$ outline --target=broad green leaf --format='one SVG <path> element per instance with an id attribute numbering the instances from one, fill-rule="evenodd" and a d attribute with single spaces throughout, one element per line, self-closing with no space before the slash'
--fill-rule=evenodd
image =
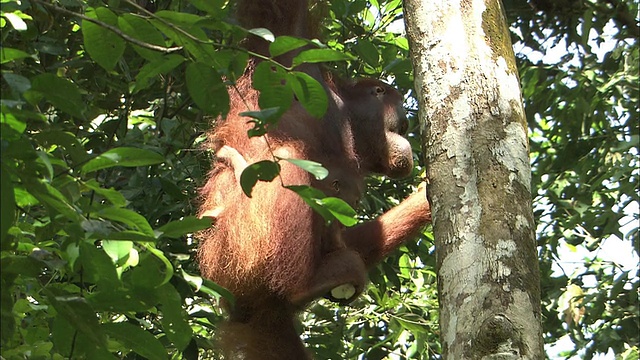
<path id="1" fill-rule="evenodd" d="M 64 319 L 87 337 L 96 347 L 103 348 L 107 348 L 107 341 L 102 330 L 99 325 L 97 316 L 95 310 L 89 305 L 85 299 L 79 296 L 71 295 L 57 296 L 49 290 L 45 288 L 43 291 L 59 315 L 64 317 Z"/>
<path id="2" fill-rule="evenodd" d="M 138 40 L 152 45 L 165 46 L 163 35 L 150 23 L 145 19 L 132 13 L 126 13 L 118 17 L 118 26 L 124 33 Z M 132 45 L 133 49 L 141 56 L 151 62 L 163 56 L 161 52 L 141 47 L 137 45 Z"/>
<path id="3" fill-rule="evenodd" d="M 182 28 L 183 30 L 188 31 L 193 35 L 196 35 L 196 33 L 192 33 L 188 30 L 191 30 L 203 19 L 199 16 L 194 14 L 183 12 L 166 10 L 162 10 L 155 13 L 156 16 L 169 21 L 169 22 Z M 200 33 L 204 36 L 204 32 Z M 205 37 L 200 39 L 206 39 L 206 35 Z"/>
<path id="4" fill-rule="evenodd" d="M 31 90 L 24 94 L 26 98 L 35 105 L 38 101 L 34 103 L 31 101 L 36 100 L 32 91 L 42 94 L 48 102 L 58 109 L 78 118 L 83 118 L 83 112 L 85 109 L 85 105 L 78 87 L 73 82 L 50 73 L 44 73 L 34 77 L 31 82 Z"/>
<path id="5" fill-rule="evenodd" d="M 316 118 L 321 118 L 326 113 L 328 106 L 328 99 L 327 94 L 323 86 L 316 80 L 305 73 L 299 72 L 291 72 L 289 78 L 290 84 L 297 99 L 309 114 Z"/>
<path id="6" fill-rule="evenodd" d="M 357 217 L 356 219 L 357 214 L 353 208 L 347 203 L 343 200 L 339 198 L 333 197 L 327 197 L 319 200 L 320 204 L 330 212 L 336 220 L 337 220 L 342 224 L 349 227 L 354 225 L 358 222 Z"/>
<path id="7" fill-rule="evenodd" d="M 138 230 L 142 232 L 148 236 L 155 236 L 154 232 L 146 219 L 146 218 L 134 211 L 128 209 L 122 208 L 113 207 L 109 207 L 99 211 L 97 214 L 99 216 L 106 219 L 120 222 L 127 225 L 132 228 Z"/>
<path id="8" fill-rule="evenodd" d="M 251 192 L 257 181 L 272 181 L 280 172 L 280 167 L 278 163 L 273 161 L 266 160 L 254 163 L 246 167 L 242 173 L 240 179 L 240 183 L 244 193 L 249 197 L 251 197 Z"/>
<path id="9" fill-rule="evenodd" d="M 281 160 L 284 160 L 293 164 L 312 174 L 317 180 L 321 180 L 326 178 L 329 173 L 327 169 L 323 167 L 320 163 L 313 161 L 309 160 L 297 159 L 285 158 L 281 158 Z"/>
<path id="10" fill-rule="evenodd" d="M 23 58 L 30 57 L 31 55 L 21 50 L 15 49 L 13 48 L 4 47 L 0 48 L 0 64 L 2 64 Z"/>
<path id="11" fill-rule="evenodd" d="M 162 313 L 161 323 L 166 335 L 180 352 L 188 345 L 191 340 L 192 334 L 192 330 L 187 321 L 188 315 L 184 310 L 182 306 L 183 304 L 181 296 L 171 284 L 167 283 L 157 290 L 158 297 L 161 305 L 160 309 Z"/>
<path id="12" fill-rule="evenodd" d="M 111 71 L 124 53 L 126 43 L 123 39 L 110 30 L 89 21 L 82 20 L 82 30 L 85 48 L 93 60 L 106 70 Z M 85 15 L 90 18 L 96 19 L 113 26 L 117 26 L 118 20 L 117 16 L 107 8 L 102 7 L 96 8 L 87 8 Z"/>
<path id="13" fill-rule="evenodd" d="M 176 45 L 183 46 L 192 56 L 196 61 L 213 66 L 216 55 L 219 48 L 215 47 L 208 37 L 202 27 L 204 26 L 203 18 L 197 15 L 181 12 L 163 10 L 155 13 L 155 15 L 168 21 L 169 23 L 174 25 L 174 27 L 170 27 L 162 21 L 153 19 L 149 21 L 163 33 L 174 41 Z M 175 26 L 179 27 L 180 31 L 176 30 Z"/>
<path id="14" fill-rule="evenodd" d="M 77 209 L 69 203 L 67 199 L 60 191 L 43 180 L 37 181 L 32 181 L 35 179 L 26 179 L 25 184 L 30 194 L 40 202 L 48 206 L 73 221 L 80 221 L 80 216 Z"/>
<path id="15" fill-rule="evenodd" d="M 406 253 L 401 256 L 399 261 L 400 271 L 402 275 L 406 278 L 410 278 L 410 269 L 412 268 L 411 264 L 411 260 L 407 254 Z"/>
<path id="16" fill-rule="evenodd" d="M 367 40 L 360 38 L 357 43 L 354 47 L 355 52 L 359 55 L 359 57 L 365 61 L 366 63 L 375 68 L 379 65 L 379 53 L 378 49 L 374 44 Z"/>
<path id="17" fill-rule="evenodd" d="M 104 250 L 96 248 L 93 244 L 82 242 L 80 245 L 79 260 L 81 263 L 83 270 L 83 276 L 85 281 L 107 287 L 117 287 L 121 285 L 117 272 L 115 264 L 113 262 Z"/>
<path id="18" fill-rule="evenodd" d="M 82 173 L 85 174 L 95 171 L 116 166 L 132 167 L 153 165 L 161 163 L 165 160 L 162 155 L 150 150 L 128 147 L 119 147 L 107 151 L 99 155 L 82 166 Z"/>
<path id="19" fill-rule="evenodd" d="M 15 255 L 8 255 L 2 258 L 2 271 L 3 275 L 6 274 L 22 275 L 28 277 L 35 277 L 39 275 L 42 271 L 44 264 L 33 256 Z M 8 280 L 10 277 L 7 277 Z"/>
<path id="20" fill-rule="evenodd" d="M 253 75 L 253 84 L 254 88 L 260 91 L 259 104 L 262 109 L 271 108 L 279 108 L 280 114 L 282 114 L 290 108 L 294 97 L 294 93 L 291 84 L 289 84 L 288 73 L 280 67 L 267 62 L 261 62 L 256 68 Z"/>
<path id="21" fill-rule="evenodd" d="M 161 261 L 165 268 L 160 272 L 164 274 L 164 278 L 161 283 L 156 286 L 159 286 L 166 284 L 170 280 L 174 273 L 174 269 L 172 264 L 166 257 L 163 252 L 155 248 L 155 244 L 145 243 L 144 242 L 143 246 L 154 255 L 157 259 Z"/>
<path id="22" fill-rule="evenodd" d="M 100 185 L 95 179 L 91 179 L 83 183 L 85 186 L 95 192 L 102 196 L 110 202 L 117 207 L 122 207 L 126 206 L 128 202 L 122 193 L 112 188 L 107 189 L 100 186 Z"/>
<path id="23" fill-rule="evenodd" d="M 89 156 L 81 143 L 79 138 L 73 133 L 59 130 L 52 130 L 50 131 L 43 131 L 33 135 L 33 136 L 42 146 L 49 147 L 55 146 L 64 149 L 65 153 L 74 163 L 83 163 Z"/>
<path id="24" fill-rule="evenodd" d="M 322 191 L 306 185 L 291 185 L 285 187 L 297 193 L 310 207 L 324 218 L 328 222 L 332 222 L 333 220 L 337 220 L 345 226 L 354 226 L 358 221 L 355 219 L 356 213 L 348 204 L 339 198 L 331 197 L 327 197 Z"/>
<path id="25" fill-rule="evenodd" d="M 144 65 L 136 77 L 136 81 L 132 92 L 135 93 L 148 87 L 152 83 L 152 79 L 159 75 L 168 73 L 177 67 L 185 61 L 183 56 L 176 54 L 171 54 L 164 56 L 159 56 L 154 60 Z"/>
<path id="26" fill-rule="evenodd" d="M 103 240 L 101 244 L 103 249 L 111 259 L 116 266 L 122 266 L 128 258 L 133 247 L 133 242 L 129 241 L 117 241 Z"/>
<path id="27" fill-rule="evenodd" d="M 164 225 L 157 230 L 162 232 L 162 236 L 173 238 L 178 238 L 184 235 L 206 229 L 211 227 L 211 218 L 206 217 L 201 219 L 194 216 L 188 216 L 180 220 L 172 221 Z"/>
<path id="28" fill-rule="evenodd" d="M 117 323 L 108 323 L 100 325 L 101 330 L 110 337 L 121 343 L 126 347 L 131 349 L 138 354 L 150 360 L 165 360 L 169 358 L 166 350 L 162 343 L 151 333 L 140 327 L 127 322 L 119 322 Z"/>
<path id="29" fill-rule="evenodd" d="M 326 196 L 323 192 L 317 189 L 311 187 L 307 185 L 291 185 L 285 187 L 297 193 L 310 207 L 324 218 L 327 222 L 331 222 L 334 218 L 330 211 L 324 207 L 319 203 L 319 199 L 325 198 Z"/>
<path id="30" fill-rule="evenodd" d="M 4 72 L 2 75 L 4 79 L 12 90 L 17 94 L 23 94 L 31 88 L 31 83 L 28 78 L 24 77 L 24 76 L 8 72 Z"/>
<path id="31" fill-rule="evenodd" d="M 278 56 L 302 47 L 309 44 L 308 40 L 298 38 L 289 36 L 278 36 L 269 46 L 269 50 L 272 57 L 276 57 Z"/>
<path id="32" fill-rule="evenodd" d="M 315 63 L 337 61 L 353 60 L 352 56 L 332 49 L 310 49 L 302 52 L 296 56 L 293 60 L 292 66 L 295 67 L 305 63 Z"/>
<path id="33" fill-rule="evenodd" d="M 26 123 L 15 117 L 13 113 L 8 113 L 2 112 L 0 115 L 0 123 L 8 125 L 11 128 L 16 131 L 17 134 L 21 134 L 25 131 L 27 126 Z M 9 140 L 11 139 L 5 138 L 6 133 L 4 131 L 1 138 Z"/>
<path id="34" fill-rule="evenodd" d="M 229 97 L 226 87 L 222 81 L 220 75 L 209 65 L 197 62 L 188 64 L 186 71 L 186 82 L 189 93 L 198 107 L 209 115 L 215 116 L 228 113 L 229 109 Z"/>

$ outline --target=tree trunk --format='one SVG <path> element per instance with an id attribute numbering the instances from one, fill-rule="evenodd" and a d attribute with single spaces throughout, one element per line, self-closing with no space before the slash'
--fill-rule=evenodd
<path id="1" fill-rule="evenodd" d="M 440 309 L 441 342 L 445 359 L 544 359 L 540 313 L 539 275 L 531 200 L 527 129 L 514 54 L 501 2 L 496 0 L 454 1 L 405 0 L 405 18 L 415 75 L 415 86 L 419 103 L 429 184 L 428 191 L 433 211 L 433 223 L 436 247 Z"/>

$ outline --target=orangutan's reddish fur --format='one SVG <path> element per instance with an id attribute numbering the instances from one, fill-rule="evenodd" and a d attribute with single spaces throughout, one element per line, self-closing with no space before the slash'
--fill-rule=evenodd
<path id="1" fill-rule="evenodd" d="M 229 358 L 258 359 L 305 359 L 308 355 L 295 330 L 295 314 L 314 299 L 326 295 L 338 285 L 353 284 L 357 296 L 364 288 L 367 268 L 374 265 L 404 241 L 413 236 L 430 220 L 430 211 L 424 190 L 414 194 L 390 211 L 370 222 L 346 230 L 336 222 L 330 226 L 297 195 L 281 185 L 310 185 L 322 190 L 329 196 L 337 196 L 354 205 L 360 197 L 364 176 L 373 172 L 394 176 L 408 175 L 413 166 L 411 148 L 401 134 L 406 128 L 401 95 L 388 85 L 373 79 L 364 79 L 356 82 L 340 81 L 324 76 L 316 64 L 302 69 L 322 83 L 330 98 L 329 110 L 322 119 L 312 118 L 297 101 L 282 117 L 277 129 L 271 129 L 265 138 L 247 138 L 247 130 L 252 126 L 238 113 L 258 109 L 258 92 L 251 87 L 251 78 L 256 64 L 252 61 L 244 74 L 229 91 L 231 109 L 227 118 L 216 126 L 210 135 L 211 141 L 219 149 L 223 144 L 236 150 L 247 163 L 273 159 L 271 150 L 279 157 L 314 160 L 323 164 L 331 172 L 327 179 L 319 181 L 303 170 L 285 161 L 280 161 L 282 182 L 257 182 L 250 199 L 240 189 L 234 162 L 222 158 L 216 162 L 202 191 L 203 201 L 200 213 L 206 216 L 215 213 L 215 227 L 200 234 L 199 258 L 201 271 L 204 276 L 227 288 L 234 294 L 236 302 L 230 309 L 230 320 L 220 328 L 219 339 L 224 352 Z M 297 0 L 245 1 L 238 3 L 243 25 L 250 27 L 277 25 L 276 34 L 306 36 L 306 1 Z M 267 51 L 254 38 L 247 43 L 251 50 Z M 265 24 L 265 15 L 274 16 Z M 288 17 L 289 13 L 300 17 Z"/>

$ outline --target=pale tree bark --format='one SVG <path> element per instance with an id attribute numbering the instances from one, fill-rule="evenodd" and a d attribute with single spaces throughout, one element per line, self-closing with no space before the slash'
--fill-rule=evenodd
<path id="1" fill-rule="evenodd" d="M 432 207 L 437 260 L 441 339 L 444 359 L 544 359 L 540 312 L 539 277 L 531 200 L 527 129 L 515 60 L 501 2 L 497 0 L 444 1 L 440 0 L 405 0 L 405 19 L 412 57 L 427 166 L 428 192 Z"/>

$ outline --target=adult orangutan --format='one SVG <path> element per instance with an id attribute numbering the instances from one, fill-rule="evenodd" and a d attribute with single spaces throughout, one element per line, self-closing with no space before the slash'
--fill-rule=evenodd
<path id="1" fill-rule="evenodd" d="M 251 78 L 257 62 L 252 60 L 244 75 L 229 89 L 231 109 L 228 116 L 211 133 L 212 143 L 219 144 L 220 161 L 216 162 L 202 193 L 201 215 L 216 217 L 215 226 L 201 235 L 199 257 L 202 274 L 230 290 L 235 295 L 235 306 L 231 307 L 229 322 L 220 328 L 220 342 L 227 357 L 247 359 L 303 359 L 309 357 L 294 328 L 294 315 L 310 301 L 321 296 L 333 297 L 337 301 L 348 302 L 361 292 L 366 280 L 366 270 L 411 236 L 430 220 L 430 212 L 424 191 L 412 195 L 398 206 L 373 221 L 347 229 L 335 223 L 329 225 L 296 194 L 281 185 L 309 185 L 354 204 L 360 198 L 364 175 L 375 172 L 397 177 L 408 175 L 413 167 L 411 147 L 401 135 L 406 129 L 406 118 L 402 109 L 402 97 L 396 90 L 378 80 L 340 81 L 324 76 L 318 65 L 307 65 L 302 69 L 322 83 L 330 100 L 329 110 L 321 120 L 311 117 L 297 101 L 282 116 L 277 128 L 270 129 L 264 137 L 247 138 L 247 130 L 252 127 L 240 113 L 249 110 L 258 110 L 259 93 L 251 87 Z M 239 17 L 247 27 L 270 26 L 276 35 L 307 36 L 307 1 L 276 0 L 268 2 L 239 2 Z M 281 161 L 280 181 L 257 183 L 250 198 L 245 195 L 238 184 L 238 172 L 248 163 L 272 159 L 276 157 L 313 160 L 325 165 L 330 171 L 329 179 L 317 180 L 305 171 L 286 161 Z M 267 49 L 256 38 L 246 44 L 251 49 L 263 53 Z M 352 289 L 345 292 L 331 290 L 342 289 L 345 285 Z"/>

